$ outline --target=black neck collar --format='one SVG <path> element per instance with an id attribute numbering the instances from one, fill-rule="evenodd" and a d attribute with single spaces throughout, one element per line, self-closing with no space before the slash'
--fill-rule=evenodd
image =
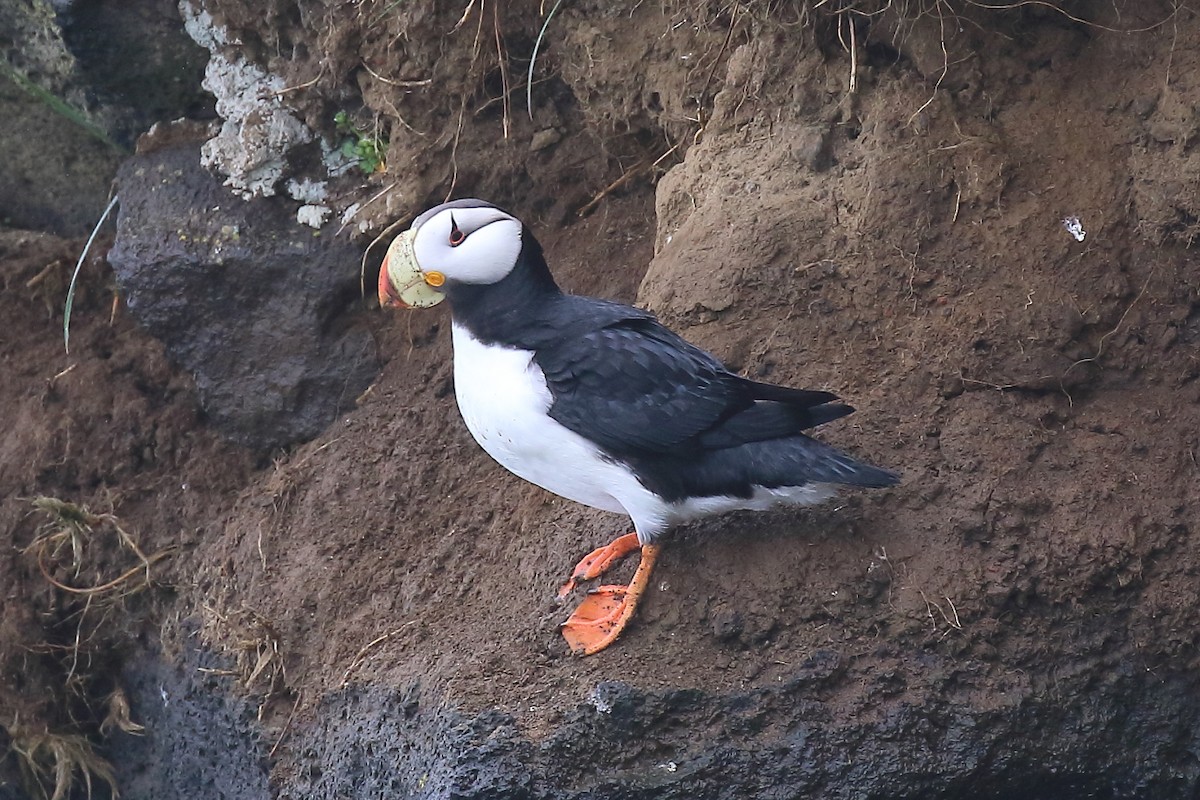
<path id="1" fill-rule="evenodd" d="M 523 346 L 530 324 L 537 326 L 539 311 L 562 295 L 549 270 L 544 258 L 542 248 L 528 228 L 523 226 L 521 250 L 514 268 L 506 277 L 497 283 L 484 285 L 456 283 L 447 285 L 446 292 L 455 323 L 465 328 L 476 338 L 484 342 Z"/>

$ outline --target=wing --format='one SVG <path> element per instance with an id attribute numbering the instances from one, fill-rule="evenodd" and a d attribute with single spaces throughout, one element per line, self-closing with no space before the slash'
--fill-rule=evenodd
<path id="1" fill-rule="evenodd" d="M 679 337 L 648 316 L 623 319 L 566 337 L 540 349 L 536 357 L 554 399 L 548 414 L 562 425 L 594 441 L 614 456 L 709 449 L 795 434 L 801 430 L 850 412 L 849 407 L 833 403 L 835 395 L 756 383 L 731 373 L 714 357 Z"/>
<path id="2" fill-rule="evenodd" d="M 556 345 L 540 350 L 536 359 L 544 373 L 554 400 L 548 415 L 566 427 L 590 439 L 615 456 L 641 451 L 660 452 L 677 448 L 750 404 L 737 381 L 715 358 L 681 339 L 651 319 L 629 319 L 560 340 Z"/>

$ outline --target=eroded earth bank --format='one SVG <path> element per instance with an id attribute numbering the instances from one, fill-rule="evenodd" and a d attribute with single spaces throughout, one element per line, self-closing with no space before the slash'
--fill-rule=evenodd
<path id="1" fill-rule="evenodd" d="M 0 532 L 0 746 L 0 798 L 53 795 L 55 764 L 90 772 L 97 796 L 118 785 L 123 797 L 933 798 L 1194 797 L 1200 777 L 1200 686 L 1195 608 L 1200 604 L 1200 261 L 1200 21 L 1186 2 L 1018 3 L 1004 10 L 967 2 L 560 4 L 551 19 L 539 4 L 204 0 L 181 8 L 214 102 L 181 104 L 193 120 L 145 137 L 117 174 L 118 216 L 86 258 L 72 311 L 70 355 L 61 344 L 65 287 L 84 240 L 16 226 L 0 232 Z M 837 392 L 859 410 L 822 438 L 904 473 L 900 487 L 807 510 L 722 517 L 673 535 L 636 624 L 610 651 L 582 660 L 567 653 L 554 593 L 579 556 L 625 530 L 626 520 L 562 501 L 503 472 L 473 444 L 453 404 L 448 311 L 380 313 L 370 293 L 383 251 L 372 239 L 448 196 L 481 196 L 506 207 L 535 228 L 564 287 L 641 305 L 748 376 Z"/>

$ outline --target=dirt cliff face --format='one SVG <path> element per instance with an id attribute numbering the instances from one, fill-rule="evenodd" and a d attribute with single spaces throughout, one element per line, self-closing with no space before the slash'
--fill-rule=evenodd
<path id="1" fill-rule="evenodd" d="M 114 513 L 155 561 L 153 587 L 103 607 L 119 626 L 47 583 L 34 552 L 0 556 L 0 585 L 7 585 L 0 696 L 26 719 L 93 732 L 105 713 L 97 702 L 61 702 L 69 678 L 91 699 L 120 688 L 146 734 L 99 740 L 129 798 L 191 793 L 219 773 L 223 796 L 606 797 L 1189 797 L 1197 785 L 1197 500 L 1200 493 L 1200 267 L 1195 256 L 1200 19 L 1171 3 L 1077 3 L 996 11 L 957 4 L 850 4 L 781 21 L 777 9 L 564 5 L 551 22 L 534 71 L 532 122 L 524 109 L 523 73 L 542 21 L 535 7 L 296 6 L 218 1 L 204 7 L 248 58 L 286 79 L 296 117 L 321 130 L 337 108 L 359 103 L 390 132 L 387 175 L 331 183 L 332 196 L 376 200 L 355 217 L 372 232 L 449 194 L 487 196 L 533 225 L 564 288 L 645 305 L 685 336 L 756 379 L 835 391 L 859 410 L 822 437 L 905 475 L 896 490 L 844 497 L 820 509 L 726 516 L 672 535 L 635 626 L 608 652 L 573 659 L 558 634 L 554 592 L 580 555 L 624 531 L 628 521 L 555 498 L 502 471 L 475 446 L 456 414 L 447 312 L 349 312 L 345 323 L 369 326 L 384 364 L 376 382 L 317 439 L 264 457 L 221 442 L 195 408 L 191 385 L 130 322 L 102 278 L 91 278 L 76 308 L 70 360 L 60 356 L 58 295 L 46 288 L 78 245 L 12 232 L 2 240 L 5 381 L 0 406 L 17 423 L 0 438 L 0 523 L 16 549 L 38 537 L 26 498 L 44 493 Z M 46 572 L 73 585 L 98 585 L 136 561 L 115 542 L 73 577 L 61 553 Z M 73 637 L 97 621 L 88 670 L 75 670 Z M 312 165 L 300 152 L 289 163 L 298 176 Z"/>

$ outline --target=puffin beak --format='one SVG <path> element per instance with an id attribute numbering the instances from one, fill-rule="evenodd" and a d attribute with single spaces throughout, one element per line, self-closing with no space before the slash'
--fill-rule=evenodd
<path id="1" fill-rule="evenodd" d="M 430 278 L 435 275 L 441 280 L 441 273 L 431 273 L 427 276 L 417 262 L 413 245 L 415 231 L 407 230 L 396 237 L 389 247 L 380 270 L 378 289 L 380 306 L 390 308 L 425 308 L 438 305 L 446 296 L 431 285 Z"/>

